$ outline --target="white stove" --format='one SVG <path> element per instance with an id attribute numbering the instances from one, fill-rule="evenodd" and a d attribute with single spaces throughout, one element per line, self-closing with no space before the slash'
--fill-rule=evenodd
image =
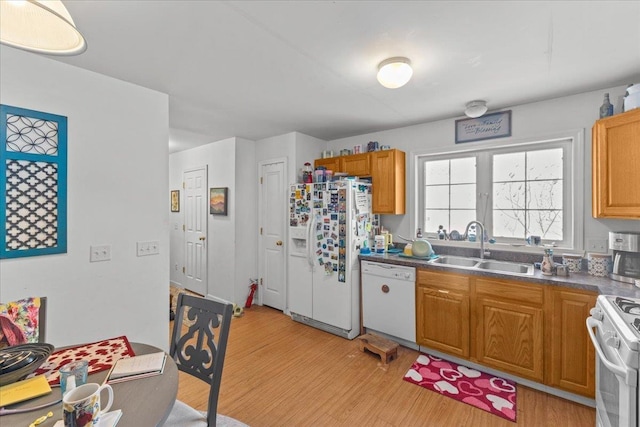
<path id="1" fill-rule="evenodd" d="M 597 420 L 598 426 L 611 427 L 637 427 L 640 419 L 638 412 L 640 406 L 638 388 L 638 382 L 640 363 L 640 299 L 600 295 L 597 300 L 596 305 L 591 311 L 591 315 L 587 320 L 587 328 L 596 350 L 596 398 Z"/>

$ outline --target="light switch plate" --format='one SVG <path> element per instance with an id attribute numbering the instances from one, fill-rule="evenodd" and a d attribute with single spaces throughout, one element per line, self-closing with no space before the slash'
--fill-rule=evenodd
<path id="1" fill-rule="evenodd" d="M 587 251 L 589 252 L 593 252 L 604 253 L 608 252 L 608 240 L 604 239 L 587 239 Z"/>
<path id="2" fill-rule="evenodd" d="M 96 245 L 94 246 L 90 246 L 90 262 L 94 262 L 107 261 L 111 259 L 111 245 Z"/>
<path id="3" fill-rule="evenodd" d="M 137 251 L 137 257 L 159 254 L 159 241 L 140 241 L 136 243 Z"/>

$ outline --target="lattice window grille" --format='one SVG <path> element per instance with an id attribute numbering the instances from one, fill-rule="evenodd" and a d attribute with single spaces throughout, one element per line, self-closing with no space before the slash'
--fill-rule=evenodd
<path id="1" fill-rule="evenodd" d="M 66 252 L 66 117 L 8 106 L 0 105 L 0 153 L 2 157 L 0 176 L 0 203 L 4 209 L 0 210 L 0 258 L 31 256 Z"/>

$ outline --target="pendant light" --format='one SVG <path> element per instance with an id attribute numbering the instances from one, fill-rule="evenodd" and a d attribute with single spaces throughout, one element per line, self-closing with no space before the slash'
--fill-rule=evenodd
<path id="1" fill-rule="evenodd" d="M 390 58 L 383 61 L 379 64 L 377 78 L 381 85 L 387 88 L 394 89 L 404 86 L 410 79 L 412 77 L 413 71 L 411 67 L 409 59 L 402 57 L 393 57 L 395 58 Z"/>
<path id="2" fill-rule="evenodd" d="M 466 104 L 465 113 L 468 117 L 472 118 L 476 118 L 481 116 L 486 113 L 488 109 L 486 103 L 486 101 L 482 100 L 474 100 Z"/>
<path id="3" fill-rule="evenodd" d="M 66 8 L 60 0 L 0 0 L 0 43 L 17 48 L 33 52 L 54 55 L 76 55 L 85 51 L 87 46 L 83 37 L 76 27 L 74 22 Z"/>

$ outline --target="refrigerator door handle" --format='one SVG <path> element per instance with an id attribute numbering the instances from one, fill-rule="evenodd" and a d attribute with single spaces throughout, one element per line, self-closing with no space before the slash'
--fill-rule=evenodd
<path id="1" fill-rule="evenodd" d="M 308 221 L 307 226 L 307 259 L 308 263 L 311 267 L 315 266 L 311 255 L 312 245 L 311 239 L 312 231 L 314 227 L 315 217 L 313 214 L 310 221 Z"/>

